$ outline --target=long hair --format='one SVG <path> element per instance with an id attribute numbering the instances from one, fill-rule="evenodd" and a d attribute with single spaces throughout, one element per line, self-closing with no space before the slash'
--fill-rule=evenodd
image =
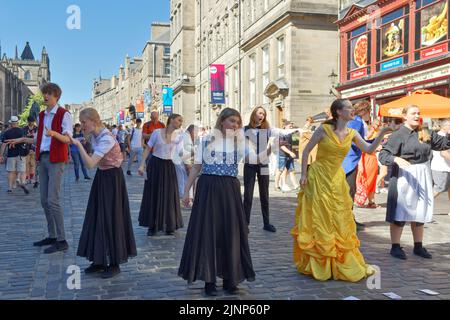
<path id="1" fill-rule="evenodd" d="M 357 103 L 354 106 L 356 115 L 361 116 L 366 113 L 370 113 L 372 107 L 370 101 L 365 100 Z"/>
<path id="2" fill-rule="evenodd" d="M 332 114 L 332 119 L 325 121 L 324 124 L 334 125 L 332 126 L 336 129 L 337 122 L 339 117 L 338 112 L 338 110 L 342 110 L 346 105 L 348 103 L 352 103 L 347 99 L 336 99 L 332 104 L 330 108 L 331 116 Z"/>
<path id="3" fill-rule="evenodd" d="M 101 121 L 100 116 L 96 109 L 92 108 L 85 108 L 87 109 L 82 109 L 80 113 L 80 118 L 85 118 L 90 120 L 94 122 L 97 127 L 103 127 L 103 125 Z"/>
<path id="4" fill-rule="evenodd" d="M 171 114 L 168 118 L 166 126 L 167 127 L 169 126 L 172 120 L 174 120 L 179 117 L 183 117 L 179 114 L 178 114 L 172 113 L 174 114 Z"/>
<path id="5" fill-rule="evenodd" d="M 267 111 L 261 106 L 257 107 L 252 111 L 250 118 L 249 127 L 253 129 L 257 127 L 258 125 L 257 117 L 257 113 L 260 109 L 263 110 L 264 114 L 264 119 L 261 123 L 261 129 L 269 129 L 270 127 L 270 125 L 267 119 Z"/>
<path id="6" fill-rule="evenodd" d="M 431 137 L 429 132 L 428 131 L 424 129 L 422 125 L 418 125 L 420 126 L 417 128 L 418 133 L 419 141 L 423 143 L 429 142 L 431 141 Z M 403 116 L 406 116 L 409 110 L 413 108 L 416 108 L 420 110 L 420 109 L 418 106 L 414 105 L 407 105 L 402 111 Z"/>

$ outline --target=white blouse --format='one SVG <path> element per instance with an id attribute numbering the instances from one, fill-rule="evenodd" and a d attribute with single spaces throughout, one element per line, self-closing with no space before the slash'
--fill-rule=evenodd
<path id="1" fill-rule="evenodd" d="M 157 129 L 153 133 L 147 144 L 153 151 L 152 155 L 161 159 L 166 160 L 173 160 L 177 159 L 177 160 L 181 161 L 180 152 L 182 153 L 183 143 L 183 135 L 181 131 L 177 130 L 173 132 L 171 139 L 171 143 L 169 144 L 164 141 L 163 134 L 163 130 L 165 131 L 165 129 Z"/>
<path id="2" fill-rule="evenodd" d="M 108 129 L 104 128 L 100 133 L 98 137 L 94 135 L 92 135 L 92 139 L 91 140 L 92 146 L 94 153 L 94 155 L 96 155 L 103 158 L 114 146 L 116 142 L 116 141 L 113 136 L 109 135 L 111 134 L 106 134 L 105 130 L 108 131 Z"/>

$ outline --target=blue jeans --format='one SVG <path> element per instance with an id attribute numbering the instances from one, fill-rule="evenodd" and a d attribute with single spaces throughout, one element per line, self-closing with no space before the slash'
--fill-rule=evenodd
<path id="1" fill-rule="evenodd" d="M 77 181 L 79 178 L 79 168 L 81 164 L 82 171 L 85 178 L 88 178 L 88 174 L 81 157 L 80 153 L 77 151 L 72 151 L 71 154 L 74 164 L 74 168 L 75 174 Z"/>

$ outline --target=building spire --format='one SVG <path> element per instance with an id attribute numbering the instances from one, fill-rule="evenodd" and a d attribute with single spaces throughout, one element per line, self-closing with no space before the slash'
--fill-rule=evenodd
<path id="1" fill-rule="evenodd" d="M 19 59 L 18 54 L 18 48 L 16 44 L 15 49 L 15 60 L 18 60 Z"/>
<path id="2" fill-rule="evenodd" d="M 21 59 L 24 60 L 32 60 L 34 61 L 35 59 L 30 46 L 28 41 L 26 44 L 21 56 Z"/>

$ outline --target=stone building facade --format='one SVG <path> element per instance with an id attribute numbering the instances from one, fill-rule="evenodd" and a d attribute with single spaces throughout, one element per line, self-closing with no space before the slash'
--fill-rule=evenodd
<path id="1" fill-rule="evenodd" d="M 338 31 L 333 23 L 337 20 L 338 0 L 289 0 L 171 0 L 171 36 L 172 80 L 171 85 L 174 89 L 174 102 L 176 111 L 195 115 L 195 119 L 207 125 L 213 125 L 221 108 L 230 107 L 240 110 L 246 123 L 254 107 L 263 106 L 269 111 L 269 120 L 275 125 L 280 126 L 283 119 L 289 119 L 301 125 L 307 117 L 321 112 L 329 106 L 334 97 L 330 92 L 331 83 L 329 75 L 338 71 Z M 212 64 L 224 64 L 226 68 L 225 91 L 226 105 L 210 105 L 210 71 L 208 67 Z"/>
<path id="2" fill-rule="evenodd" d="M 170 24 L 166 23 L 152 23 L 151 28 L 151 38 L 145 45 L 141 56 L 131 58 L 127 55 L 123 63 L 118 70 L 118 74 L 106 79 L 101 78 L 94 81 L 92 91 L 92 99 L 91 104 L 100 113 L 102 121 L 109 123 L 117 123 L 117 113 L 122 110 L 125 114 L 125 124 L 129 115 L 129 109 L 130 105 L 136 106 L 148 96 L 144 104 L 145 120 L 149 119 L 151 110 L 154 109 L 162 110 L 161 99 L 162 86 L 169 86 L 170 72 Z"/>
<path id="3" fill-rule="evenodd" d="M 43 47 L 40 60 L 36 60 L 33 53 L 29 42 L 27 42 L 19 58 L 17 47 L 16 47 L 14 59 L 8 59 L 5 53 L 3 55 L 0 64 L 14 74 L 18 79 L 22 80 L 25 84 L 34 94 L 38 93 L 41 85 L 46 82 L 50 82 L 51 78 L 50 67 L 50 59 L 45 47 Z M 0 54 L 1 56 L 1 49 Z"/>

